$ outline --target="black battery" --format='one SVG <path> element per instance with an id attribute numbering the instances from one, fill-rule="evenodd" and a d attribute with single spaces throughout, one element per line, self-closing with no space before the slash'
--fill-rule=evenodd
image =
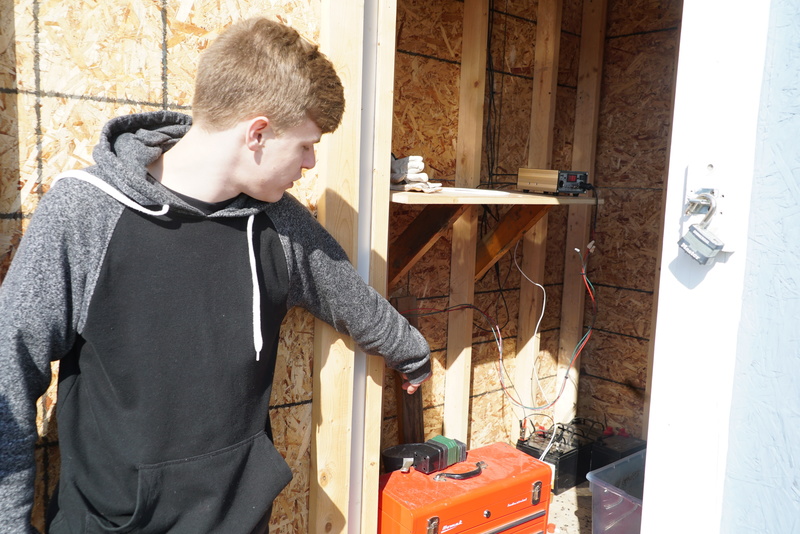
<path id="1" fill-rule="evenodd" d="M 542 460 L 552 466 L 554 479 L 551 493 L 557 495 L 575 486 L 577 473 L 578 451 L 576 447 L 563 444 L 553 444 L 547 454 Z M 533 436 L 525 440 L 519 440 L 516 445 L 517 449 L 535 458 L 540 459 L 549 442 L 549 437 L 546 439 Z"/>
<path id="2" fill-rule="evenodd" d="M 591 465 L 591 470 L 593 471 L 646 448 L 646 441 L 629 436 L 619 435 L 613 435 L 611 436 L 603 437 L 595 441 L 592 448 Z"/>
<path id="3" fill-rule="evenodd" d="M 550 448 L 543 460 L 553 466 L 554 478 L 552 492 L 557 495 L 585 481 L 591 466 L 591 462 L 595 440 L 602 436 L 604 426 L 598 422 L 582 418 L 576 418 L 568 424 L 558 423 L 555 427 L 555 437 L 553 438 L 554 427 L 546 431 L 542 430 L 535 432 L 525 440 L 520 440 L 516 443 L 518 449 L 539 459 L 549 444 Z"/>
<path id="4" fill-rule="evenodd" d="M 572 443 L 578 447 L 578 461 L 576 473 L 576 485 L 580 484 L 586 481 L 586 475 L 591 469 L 591 463 L 592 453 L 595 441 L 603 436 L 603 432 L 605 427 L 602 423 L 586 418 L 574 418 L 567 427 L 572 432 Z"/>

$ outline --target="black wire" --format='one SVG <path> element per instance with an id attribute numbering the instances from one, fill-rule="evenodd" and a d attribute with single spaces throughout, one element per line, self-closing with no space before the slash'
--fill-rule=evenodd
<path id="1" fill-rule="evenodd" d="M 495 262 L 494 267 L 498 285 L 499 298 L 495 300 L 495 318 L 499 320 L 499 315 L 498 300 L 502 300 L 505 310 L 506 322 L 501 326 L 497 327 L 501 329 L 505 328 L 510 320 L 510 312 L 508 302 L 505 293 L 504 283 L 501 279 L 500 275 L 499 262 Z"/>
<path id="2" fill-rule="evenodd" d="M 494 320 L 486 314 L 483 310 L 472 304 L 460 304 L 447 307 L 439 310 L 421 311 L 409 310 L 401 313 L 403 314 L 401 315 L 419 317 L 423 317 L 435 315 L 443 313 L 449 313 L 453 311 L 459 311 L 467 309 L 471 309 L 478 312 L 488 324 L 495 326 L 496 324 Z M 474 326 L 482 330 L 488 331 L 492 331 L 492 329 L 486 329 L 472 322 Z"/>

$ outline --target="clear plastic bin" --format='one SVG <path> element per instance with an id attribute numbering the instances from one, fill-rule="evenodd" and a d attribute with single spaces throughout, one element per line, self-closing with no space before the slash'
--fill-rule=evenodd
<path id="1" fill-rule="evenodd" d="M 592 534 L 639 534 L 641 527 L 642 499 L 644 480 L 645 456 L 646 450 L 642 450 L 596 470 L 590 471 L 587 475 L 592 495 Z"/>

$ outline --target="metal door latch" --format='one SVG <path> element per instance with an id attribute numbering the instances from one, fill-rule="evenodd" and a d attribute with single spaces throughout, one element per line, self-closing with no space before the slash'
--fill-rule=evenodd
<path id="1" fill-rule="evenodd" d="M 713 191 L 699 193 L 694 197 L 687 200 L 688 204 L 685 214 L 690 215 L 701 213 L 705 209 L 705 216 L 700 223 L 690 225 L 688 231 L 678 242 L 680 248 L 699 263 L 704 266 L 723 248 L 724 243 L 708 230 L 708 226 L 716 210 L 716 198 Z"/>

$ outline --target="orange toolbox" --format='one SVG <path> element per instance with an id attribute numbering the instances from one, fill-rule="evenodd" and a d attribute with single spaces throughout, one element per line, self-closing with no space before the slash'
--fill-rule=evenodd
<path id="1" fill-rule="evenodd" d="M 381 476 L 380 489 L 378 534 L 537 534 L 546 533 L 551 489 L 551 470 L 548 465 L 506 443 L 497 443 L 468 451 L 466 461 L 457 463 L 441 471 L 427 474 L 412 469 L 408 472 L 394 471 Z"/>

